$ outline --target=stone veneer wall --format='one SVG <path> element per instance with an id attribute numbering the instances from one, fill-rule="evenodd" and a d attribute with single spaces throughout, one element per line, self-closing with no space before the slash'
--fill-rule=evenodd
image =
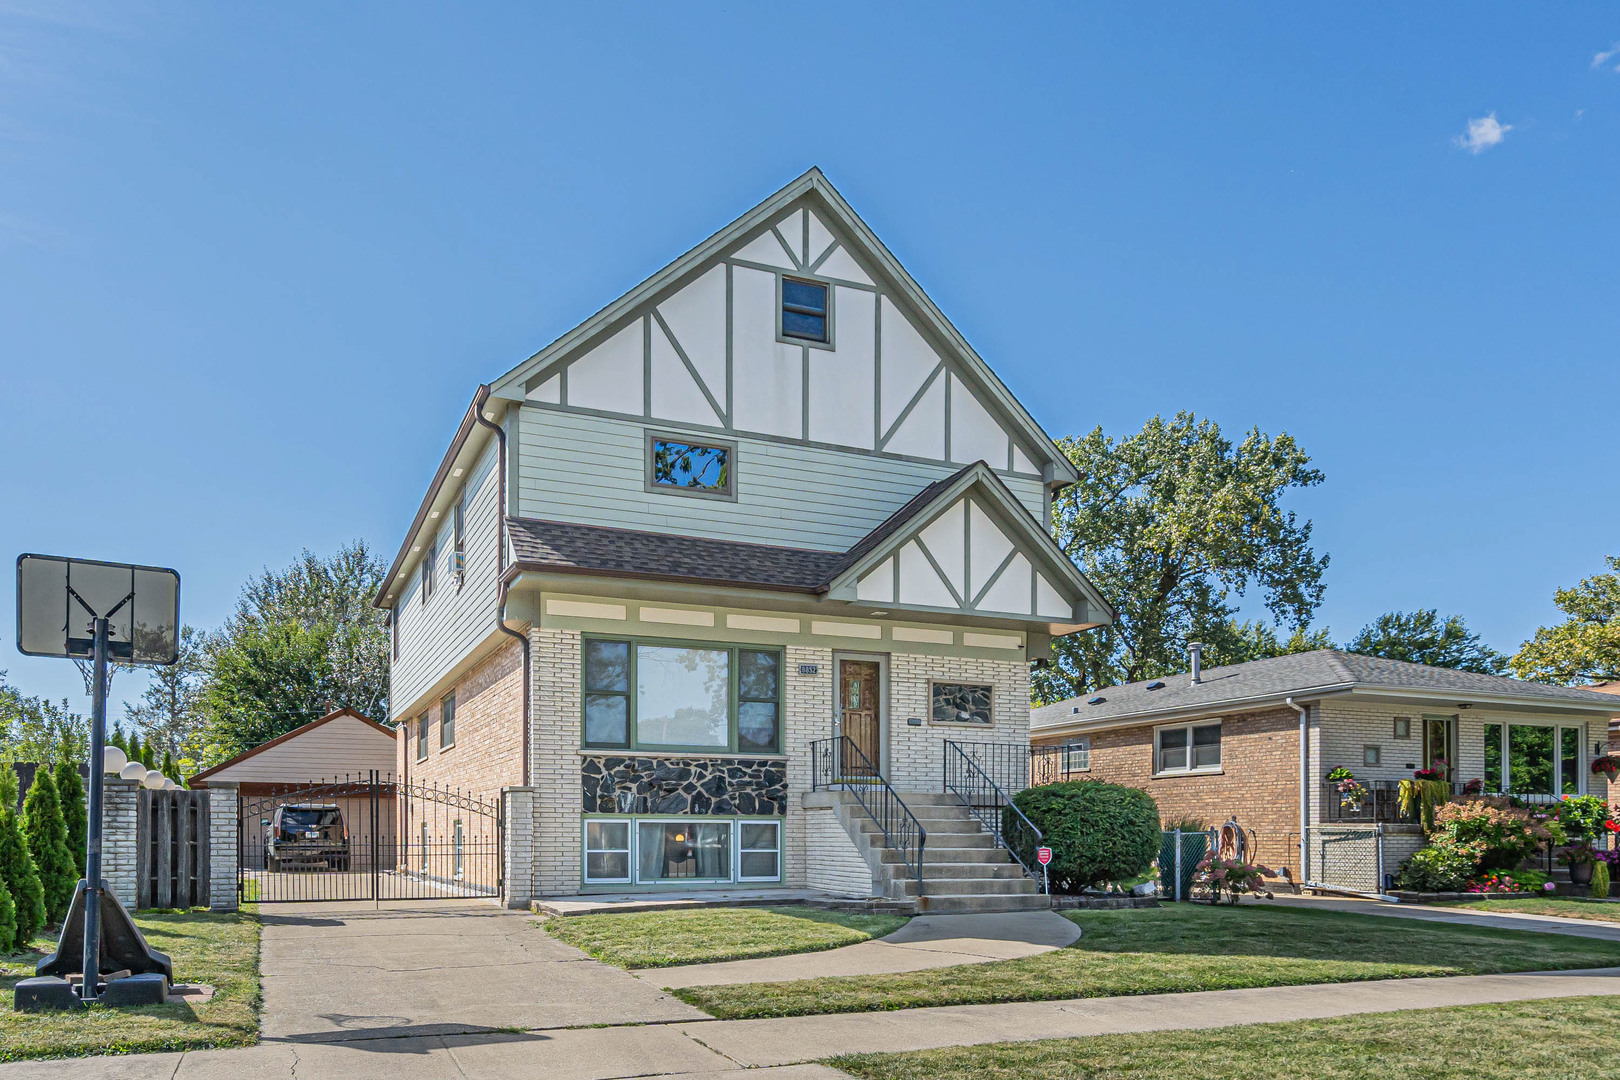
<path id="1" fill-rule="evenodd" d="M 717 757 L 709 758 L 619 755 L 585 756 L 581 765 L 584 812 L 596 814 L 696 814 L 780 816 L 787 812 L 786 759 Z"/>

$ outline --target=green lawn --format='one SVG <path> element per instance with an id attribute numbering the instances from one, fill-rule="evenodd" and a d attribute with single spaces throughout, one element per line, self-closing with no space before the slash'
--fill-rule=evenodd
<path id="1" fill-rule="evenodd" d="M 1443 902 L 1432 906 L 1455 907 L 1493 913 L 1542 915 L 1620 923 L 1620 903 L 1578 898 L 1541 898 Z"/>
<path id="2" fill-rule="evenodd" d="M 1067 912 L 1084 931 L 1080 941 L 1068 948 L 1028 958 L 900 974 L 810 979 L 791 982 L 697 986 L 673 991 L 676 996 L 722 1019 L 886 1010 L 930 1006 L 1076 998 L 1511 971 L 1620 965 L 1620 942 L 1296 908 L 1178 904 L 1155 909 Z"/>
<path id="3" fill-rule="evenodd" d="M 887 935 L 909 921 L 904 916 L 831 912 L 802 906 L 762 908 L 731 908 L 603 914 L 549 919 L 542 924 L 550 934 L 604 962 L 628 969 L 650 968 L 781 955 L 830 949 Z"/>
<path id="4" fill-rule="evenodd" d="M 1251 1080 L 1258 1076 L 1307 1077 L 1319 1080 L 1514 1080 L 1614 1076 L 1620 1056 L 1620 997 L 1592 997 L 1506 1004 L 1415 1010 L 1326 1020 L 1264 1024 L 1211 1030 L 1177 1031 L 998 1044 L 909 1053 L 854 1055 L 833 1059 L 827 1063 L 866 1080 Z"/>
<path id="5" fill-rule="evenodd" d="M 211 1002 L 193 1007 L 182 1003 L 130 1009 L 93 1008 L 80 1012 L 19 1014 L 12 1010 L 12 988 L 19 979 L 33 974 L 36 962 L 55 947 L 51 939 L 36 939 L 34 951 L 0 957 L 0 1061 L 95 1054 L 125 1053 L 249 1045 L 257 1040 L 260 991 L 258 975 L 259 923 L 255 913 L 249 911 L 232 914 L 139 912 L 134 919 L 152 947 L 170 955 L 178 982 L 213 984 L 218 990 Z"/>

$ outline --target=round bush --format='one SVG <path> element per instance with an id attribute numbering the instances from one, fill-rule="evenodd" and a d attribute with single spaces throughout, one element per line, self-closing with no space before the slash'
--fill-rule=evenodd
<path id="1" fill-rule="evenodd" d="M 1054 853 L 1048 871 L 1053 892 L 1075 893 L 1100 883 L 1126 880 L 1146 872 L 1160 852 L 1161 836 L 1158 808 L 1150 795 L 1143 790 L 1096 780 L 1084 780 L 1049 784 L 1024 790 L 1012 798 L 1015 805 L 1044 835 L 1044 842 Z M 1005 832 L 1022 859 L 1033 868 L 1036 843 L 1009 821 Z M 1016 819 L 1008 810 L 1003 817 Z"/>

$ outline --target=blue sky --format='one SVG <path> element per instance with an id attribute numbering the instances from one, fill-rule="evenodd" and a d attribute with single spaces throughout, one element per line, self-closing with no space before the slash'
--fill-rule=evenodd
<path id="1" fill-rule="evenodd" d="M 179 567 L 187 621 L 216 625 L 249 573 L 364 536 L 390 557 L 472 392 L 815 163 L 820 166 L 1051 433 L 1136 431 L 1147 417 L 1189 407 L 1237 434 L 1251 426 L 1295 434 L 1328 479 L 1293 501 L 1333 560 L 1320 621 L 1344 639 L 1383 610 L 1432 606 L 1461 615 L 1507 651 L 1555 615 L 1550 596 L 1620 549 L 1614 461 L 1620 270 L 1620 54 L 1620 15 L 1612 5 L 1250 6 L 1104 12 L 1043 5 L 442 5 L 92 5 L 0 1 L 0 554 L 42 550 Z M 0 664 L 24 690 L 84 700 L 72 666 L 17 656 L 4 615 Z M 0 576 L 0 611 L 14 610 L 10 572 Z"/>

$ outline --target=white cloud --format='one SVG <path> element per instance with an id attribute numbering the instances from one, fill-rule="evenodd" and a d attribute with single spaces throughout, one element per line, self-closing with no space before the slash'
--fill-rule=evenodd
<path id="1" fill-rule="evenodd" d="M 1487 117 L 1468 119 L 1465 134 L 1457 137 L 1455 141 L 1456 145 L 1475 155 L 1502 142 L 1507 132 L 1512 130 L 1514 126 L 1502 124 L 1498 121 L 1495 113 L 1491 112 Z"/>
<path id="2" fill-rule="evenodd" d="M 1595 69 L 1606 65 L 1611 61 L 1620 58 L 1620 42 L 1616 42 L 1610 49 L 1596 53 L 1592 60 L 1591 67 Z M 1614 66 L 1614 71 L 1620 71 L 1620 62 Z"/>

